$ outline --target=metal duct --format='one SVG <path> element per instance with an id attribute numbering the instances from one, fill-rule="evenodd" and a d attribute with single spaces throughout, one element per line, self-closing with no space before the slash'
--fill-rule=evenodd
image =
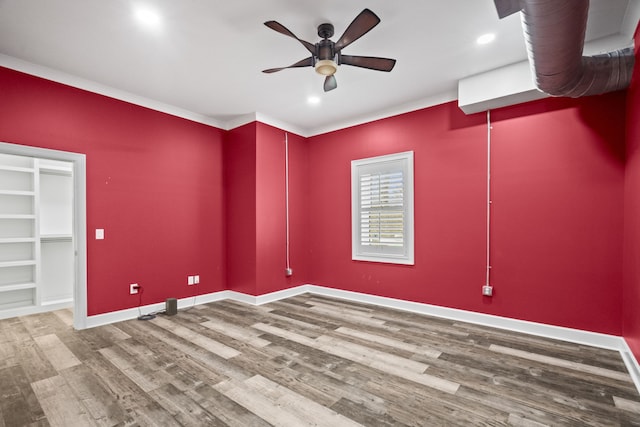
<path id="1" fill-rule="evenodd" d="M 592 56 L 582 56 L 589 8 L 589 0 L 494 0 L 500 19 L 522 10 L 522 20 L 529 59 L 535 78 L 535 83 L 538 89 L 552 96 L 577 97 L 600 94 L 627 88 L 630 84 L 635 57 L 633 48 L 627 48 Z"/>

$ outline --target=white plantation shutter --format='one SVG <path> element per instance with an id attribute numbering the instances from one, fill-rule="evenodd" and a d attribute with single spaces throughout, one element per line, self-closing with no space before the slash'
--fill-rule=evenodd
<path id="1" fill-rule="evenodd" d="M 352 247 L 352 256 L 353 260 L 377 261 L 407 264 L 413 264 L 413 152 L 407 152 L 398 154 L 352 161 L 352 226 L 353 230 Z"/>
<path id="2" fill-rule="evenodd" d="M 401 171 L 382 173 L 368 173 L 360 175 L 360 244 L 366 246 L 379 246 L 402 247 L 404 239 L 404 203 L 403 198 L 404 194 L 403 183 L 404 177 Z"/>

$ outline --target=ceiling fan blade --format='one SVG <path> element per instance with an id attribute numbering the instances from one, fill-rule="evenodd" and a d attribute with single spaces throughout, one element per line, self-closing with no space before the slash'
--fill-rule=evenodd
<path id="1" fill-rule="evenodd" d="M 280 71 L 285 69 L 292 68 L 304 67 L 309 66 L 313 66 L 313 57 L 309 57 L 309 58 L 304 59 L 286 67 L 274 68 L 261 71 L 264 73 L 272 73 Z"/>
<path id="2" fill-rule="evenodd" d="M 335 44 L 335 49 L 337 52 L 344 48 L 358 39 L 368 32 L 380 22 L 380 18 L 368 9 L 364 9 L 351 23 L 340 38 Z"/>
<path id="3" fill-rule="evenodd" d="M 397 60 L 385 58 L 362 56 L 340 55 L 339 60 L 340 64 L 344 64 L 354 66 L 370 69 L 389 72 L 394 68 L 396 61 Z"/>
<path id="4" fill-rule="evenodd" d="M 323 87 L 325 92 L 327 92 L 337 88 L 337 81 L 334 74 L 329 76 L 326 76 Z"/>
<path id="5" fill-rule="evenodd" d="M 268 21 L 263 24 L 273 30 L 285 35 L 293 38 L 299 41 L 312 55 L 316 55 L 315 49 L 315 45 L 306 41 L 300 39 L 294 34 L 289 30 L 281 24 L 275 21 Z"/>

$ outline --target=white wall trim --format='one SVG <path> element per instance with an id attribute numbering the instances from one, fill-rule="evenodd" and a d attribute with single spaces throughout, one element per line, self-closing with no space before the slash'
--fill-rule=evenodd
<path id="1" fill-rule="evenodd" d="M 141 315 L 160 312 L 165 309 L 165 303 L 161 302 L 107 313 L 89 316 L 87 317 L 85 327 L 90 328 L 118 322 L 135 319 Z M 228 299 L 233 299 L 234 292 L 230 291 L 220 291 L 217 292 L 178 299 L 177 304 L 179 309 L 185 309 L 197 305 L 220 301 Z"/>
<path id="2" fill-rule="evenodd" d="M 105 96 L 210 126 L 227 131 L 255 121 L 270 125 L 306 138 L 317 135 L 354 126 L 449 102 L 457 99 L 457 93 L 450 91 L 389 108 L 384 110 L 365 115 L 346 121 L 322 127 L 304 129 L 289 123 L 270 117 L 259 112 L 236 115 L 225 120 L 194 112 L 175 106 L 89 80 L 58 70 L 30 62 L 8 55 L 0 54 L 0 66 Z"/>
<path id="3" fill-rule="evenodd" d="M 633 355 L 628 345 L 622 337 L 508 318 L 427 304 L 342 290 L 307 284 L 259 296 L 255 296 L 233 291 L 222 291 L 178 300 L 178 308 L 184 308 L 205 303 L 225 300 L 227 299 L 254 305 L 260 305 L 307 293 L 380 306 L 414 313 L 490 327 L 537 336 L 617 351 L 619 352 L 637 389 L 640 393 L 640 365 Z M 159 303 L 88 317 L 87 328 L 137 318 L 140 313 L 144 314 L 164 310 L 164 303 Z"/>
<path id="4" fill-rule="evenodd" d="M 0 54 L 0 66 L 18 71 L 91 92 L 168 114 L 221 129 L 224 129 L 223 123 L 212 117 L 186 110 L 181 108 L 115 88 L 44 66 L 19 59 L 8 55 Z"/>
<path id="5" fill-rule="evenodd" d="M 178 309 L 188 308 L 197 305 L 226 300 L 231 300 L 253 305 L 260 305 L 276 301 L 309 292 L 307 285 L 304 285 L 267 294 L 256 296 L 228 290 L 182 298 L 177 301 Z M 165 310 L 165 302 L 161 302 L 97 315 L 87 316 L 85 324 L 85 328 L 90 328 L 123 321 L 135 319 L 142 314 L 156 313 Z"/>
<path id="6" fill-rule="evenodd" d="M 232 130 L 253 122 L 258 122 L 269 125 L 288 132 L 306 137 L 309 135 L 302 129 L 293 125 L 268 116 L 261 113 L 256 112 L 233 117 L 226 121 L 223 128 L 226 130 Z"/>
<path id="7" fill-rule="evenodd" d="M 640 394 L 640 366 L 623 337 L 562 327 L 462 310 L 360 293 L 312 285 L 305 285 L 309 293 L 343 299 L 351 301 L 369 304 L 436 317 L 464 322 L 553 339 L 617 351 L 619 352 L 636 387 Z"/>
<path id="8" fill-rule="evenodd" d="M 255 115 L 257 121 L 288 132 L 294 134 L 306 137 L 310 136 L 309 132 L 307 132 L 301 128 L 277 119 L 273 118 L 262 113 L 257 112 Z"/>
<path id="9" fill-rule="evenodd" d="M 334 123 L 330 125 L 312 128 L 302 128 L 280 120 L 271 117 L 259 112 L 241 115 L 231 118 L 223 123 L 222 129 L 227 130 L 232 130 L 255 121 L 266 124 L 291 133 L 307 138 L 368 123 L 431 107 L 443 104 L 457 100 L 457 91 L 449 91 L 426 98 L 392 107 L 373 113 L 361 116 L 345 121 Z"/>
<path id="10" fill-rule="evenodd" d="M 620 353 L 630 375 L 640 394 L 640 364 L 633 355 L 631 350 L 626 341 L 622 338 L 623 345 L 623 349 L 620 350 Z"/>
<path id="11" fill-rule="evenodd" d="M 310 285 L 308 288 L 310 293 L 375 305 L 452 320 L 465 322 L 538 336 L 619 351 L 621 347 L 621 337 L 610 335 L 520 320 L 469 311 L 378 296 L 318 286 Z"/>
<path id="12" fill-rule="evenodd" d="M 309 137 L 315 136 L 364 124 L 412 112 L 457 100 L 457 88 L 445 92 L 392 107 L 348 120 L 334 123 L 330 125 L 313 128 L 302 134 L 302 136 Z"/>
<path id="13" fill-rule="evenodd" d="M 39 305 L 9 309 L 0 311 L 0 319 L 4 319 L 21 316 L 25 316 L 42 313 L 58 310 L 65 309 L 73 307 L 73 303 L 70 299 L 69 301 L 47 303 Z"/>
<path id="14" fill-rule="evenodd" d="M 256 297 L 256 305 L 260 305 L 278 301 L 282 299 L 288 298 L 310 292 L 308 291 L 308 285 L 304 285 L 296 287 L 287 289 L 262 295 Z"/>
<path id="15" fill-rule="evenodd" d="M 224 124 L 224 130 L 232 130 L 253 122 L 258 121 L 256 113 L 247 113 L 249 114 L 244 114 L 232 117 L 227 120 Z"/>

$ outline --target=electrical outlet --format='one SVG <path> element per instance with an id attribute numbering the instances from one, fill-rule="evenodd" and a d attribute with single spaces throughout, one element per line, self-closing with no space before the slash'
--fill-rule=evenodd
<path id="1" fill-rule="evenodd" d="M 489 285 L 486 285 L 482 287 L 482 295 L 487 296 L 492 296 L 493 288 L 493 287 Z"/>
<path id="2" fill-rule="evenodd" d="M 140 286 L 136 283 L 132 283 L 131 285 L 130 283 L 130 294 L 138 294 Z"/>
<path id="3" fill-rule="evenodd" d="M 195 275 L 194 278 L 194 284 L 198 284 L 200 283 L 200 279 L 199 275 Z"/>
<path id="4" fill-rule="evenodd" d="M 188 276 L 188 285 L 194 285 L 194 276 Z"/>
<path id="5" fill-rule="evenodd" d="M 292 268 L 286 268 L 285 271 L 285 276 L 292 276 L 293 272 Z"/>

